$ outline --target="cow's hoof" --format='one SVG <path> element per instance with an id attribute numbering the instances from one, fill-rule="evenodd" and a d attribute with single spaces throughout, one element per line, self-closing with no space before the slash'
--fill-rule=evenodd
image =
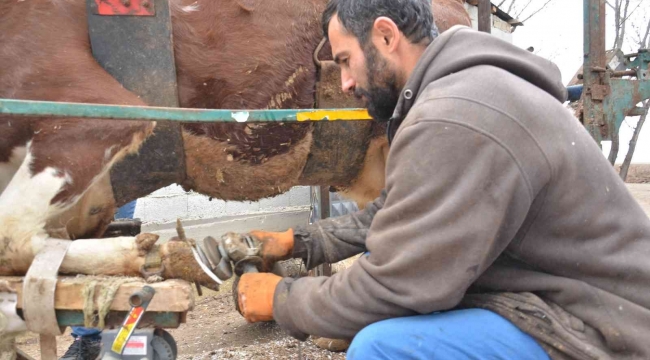
<path id="1" fill-rule="evenodd" d="M 350 342 L 346 340 L 338 339 L 333 339 L 318 337 L 312 337 L 312 342 L 319 348 L 334 352 L 342 352 L 347 350 L 350 346 Z"/>
<path id="2" fill-rule="evenodd" d="M 135 239 L 138 251 L 138 256 L 146 256 L 147 253 L 152 250 L 153 247 L 159 238 L 159 235 L 150 233 L 139 233 Z"/>
<path id="3" fill-rule="evenodd" d="M 218 291 L 219 287 L 203 270 L 197 262 L 192 253 L 189 245 L 183 241 L 168 241 L 160 246 L 160 253 L 164 267 L 163 278 L 168 279 L 174 278 L 181 279 L 191 282 L 197 282 L 201 285 L 212 290 Z"/>

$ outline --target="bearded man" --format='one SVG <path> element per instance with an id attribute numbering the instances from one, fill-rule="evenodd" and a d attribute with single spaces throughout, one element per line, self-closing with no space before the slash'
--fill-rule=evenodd
<path id="1" fill-rule="evenodd" d="M 273 320 L 299 340 L 311 335 L 352 340 L 347 359 L 466 359 L 650 359 L 650 221 L 582 125 L 563 106 L 567 94 L 557 67 L 551 62 L 489 35 L 458 25 L 438 35 L 429 0 L 331 0 L 323 15 L 324 32 L 331 44 L 334 59 L 340 65 L 343 89 L 363 98 L 374 120 L 388 122 L 389 152 L 386 171 L 386 186 L 380 197 L 359 212 L 278 233 L 251 232 L 250 236 L 259 242 L 267 262 L 301 257 L 310 268 L 325 262 L 333 263 L 363 253 L 351 267 L 330 277 L 284 278 L 268 273 L 244 273 L 235 290 L 239 312 L 250 322 Z"/>

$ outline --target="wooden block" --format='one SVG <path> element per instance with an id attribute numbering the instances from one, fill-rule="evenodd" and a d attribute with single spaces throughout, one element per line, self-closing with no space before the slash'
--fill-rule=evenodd
<path id="1" fill-rule="evenodd" d="M 192 311 L 194 304 L 194 299 L 191 284 L 185 280 L 171 279 L 163 282 L 148 284 L 143 280 L 124 284 L 119 287 L 110 308 L 111 311 L 130 311 L 129 298 L 132 294 L 146 285 L 153 287 L 156 292 L 146 312 L 181 312 Z M 59 277 L 56 288 L 55 299 L 55 310 L 83 310 L 84 306 L 83 290 L 87 282 L 97 278 L 89 277 L 76 278 L 72 277 Z M 18 309 L 22 308 L 23 277 L 0 277 L 0 280 L 5 280 L 9 282 L 10 286 L 18 295 Z M 102 285 L 97 285 L 94 298 L 95 304 L 97 310 L 97 300 Z"/>

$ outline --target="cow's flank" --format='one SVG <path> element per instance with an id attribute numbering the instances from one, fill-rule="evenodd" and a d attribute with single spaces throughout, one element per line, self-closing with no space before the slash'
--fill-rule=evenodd
<path id="1" fill-rule="evenodd" d="M 113 216 L 115 205 L 113 190 L 126 185 L 138 188 L 137 184 L 110 183 L 109 169 L 129 153 L 137 153 L 143 143 L 155 130 L 155 122 L 65 118 L 28 118 L 0 115 L 0 189 L 5 188 L 0 197 L 0 269 L 25 269 L 46 233 L 65 238 L 98 237 Z M 281 0 L 171 0 L 173 36 L 180 106 L 198 108 L 261 109 L 314 108 L 317 71 L 312 56 L 321 39 L 320 16 L 328 0 L 285 1 Z M 146 105 L 139 97 L 125 89 L 96 63 L 90 49 L 85 2 L 73 0 L 42 0 L 28 1 L 0 0 L 0 98 L 128 105 Z M 226 200 L 254 200 L 283 192 L 298 183 L 310 151 L 313 137 L 311 124 L 183 124 L 185 163 L 183 187 Z M 377 196 L 383 185 L 387 145 L 383 133 L 371 132 L 364 163 L 355 176 L 356 180 L 344 191 L 361 205 Z M 437 0 L 432 6 L 440 32 L 456 24 L 471 25 L 461 0 Z M 103 260 L 107 265 L 131 239 L 124 238 L 107 247 L 111 252 Z M 80 258 L 93 253 L 91 245 L 75 245 L 71 254 Z M 93 270 L 90 263 L 78 270 L 68 263 L 67 267 L 81 272 Z M 325 45 L 320 59 L 329 59 L 331 50 Z M 106 271 L 121 271 L 121 265 L 105 266 Z M 133 248 L 125 252 L 133 256 Z M 146 195 L 134 193 L 134 198 Z"/>

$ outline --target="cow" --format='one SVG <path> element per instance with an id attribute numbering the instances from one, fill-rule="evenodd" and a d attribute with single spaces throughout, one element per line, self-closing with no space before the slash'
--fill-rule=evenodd
<path id="1" fill-rule="evenodd" d="M 155 239 L 149 236 L 100 239 L 116 211 L 115 189 L 133 184 L 114 182 L 109 171 L 131 154 L 137 154 L 144 144 L 156 131 L 157 122 L 141 121 L 109 121 L 96 119 L 0 116 L 0 221 L 0 275 L 23 275 L 49 237 L 76 240 L 71 245 L 60 269 L 61 273 L 120 275 L 137 275 Z M 327 0 L 286 1 L 282 0 L 170 0 L 179 99 L 180 107 L 223 109 L 264 109 L 313 108 L 317 75 L 313 54 L 322 39 L 320 17 Z M 145 102 L 122 86 L 100 66 L 93 57 L 90 47 L 85 2 L 76 0 L 0 0 L 0 98 L 146 106 Z M 312 123 L 239 124 L 235 123 L 188 124 L 181 124 L 185 168 L 180 170 L 180 184 L 186 189 L 224 200 L 255 200 L 279 194 L 298 184 L 314 142 Z M 365 156 L 349 184 L 339 190 L 362 205 L 377 196 L 384 184 L 384 169 L 388 146 L 379 124 L 372 124 L 380 130 L 370 132 Z M 157 249 L 166 264 L 164 278 L 176 277 L 209 285 L 213 284 L 194 263 L 188 246 L 181 242 L 168 242 Z M 433 9 L 440 32 L 456 24 L 471 25 L 462 0 L 433 0 Z M 149 190 L 139 192 L 136 185 L 129 201 L 148 194 Z M 327 43 L 320 53 L 322 59 L 332 58 Z"/>

